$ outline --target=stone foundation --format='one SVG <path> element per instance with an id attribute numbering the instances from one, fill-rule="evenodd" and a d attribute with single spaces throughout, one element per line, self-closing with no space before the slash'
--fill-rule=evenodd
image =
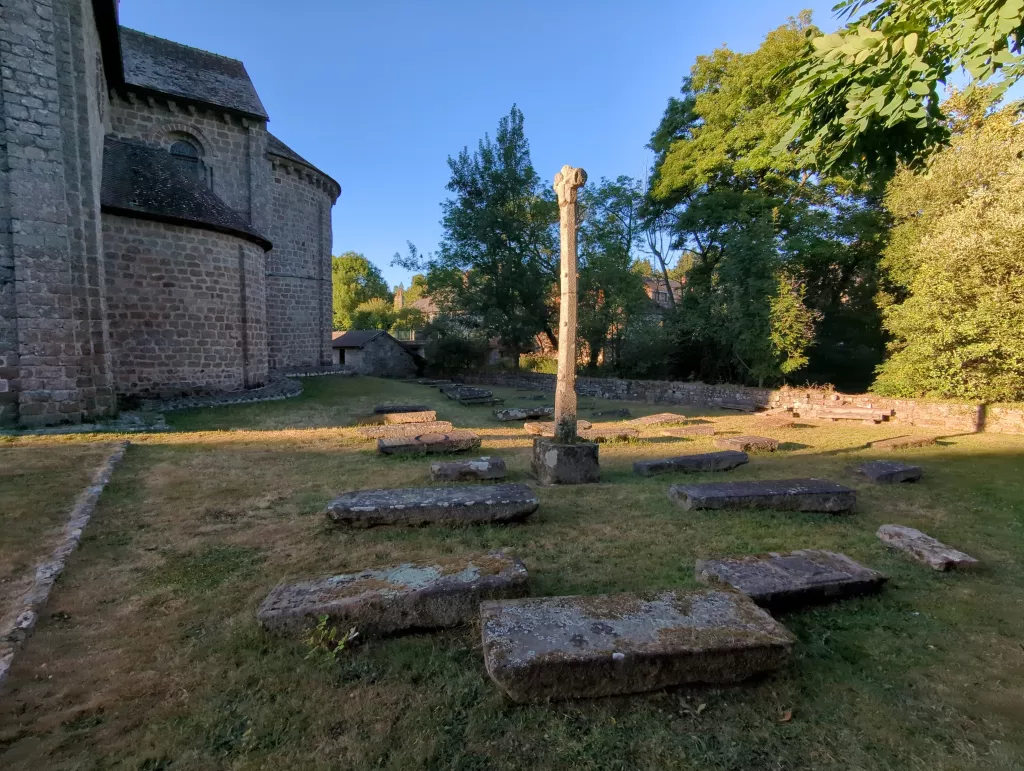
<path id="1" fill-rule="evenodd" d="M 581 442 L 569 444 L 558 443 L 553 439 L 542 437 L 534 440 L 531 469 L 534 475 L 542 484 L 578 484 L 595 483 L 600 481 L 599 450 L 597 443 Z"/>

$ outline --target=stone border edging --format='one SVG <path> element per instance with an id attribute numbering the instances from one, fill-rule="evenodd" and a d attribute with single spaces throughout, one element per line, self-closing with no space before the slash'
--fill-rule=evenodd
<path id="1" fill-rule="evenodd" d="M 143 402 L 143 408 L 148 411 L 159 412 L 168 412 L 188 409 L 274 401 L 282 400 L 299 396 L 303 391 L 301 381 L 287 376 L 265 386 L 245 391 L 189 397 L 179 397 L 163 400 L 147 400 Z"/>
<path id="2" fill-rule="evenodd" d="M 114 469 L 123 457 L 130 442 L 125 440 L 118 444 L 94 474 L 91 484 L 79 494 L 64 527 L 62 539 L 48 558 L 36 566 L 34 583 L 21 599 L 25 608 L 15 619 L 10 629 L 0 630 L 0 686 L 1 688 L 12 665 L 15 654 L 35 627 L 39 614 L 47 603 L 56 580 L 63 571 L 68 557 L 77 548 L 83 532 L 94 512 L 100 496 L 111 478 Z"/>

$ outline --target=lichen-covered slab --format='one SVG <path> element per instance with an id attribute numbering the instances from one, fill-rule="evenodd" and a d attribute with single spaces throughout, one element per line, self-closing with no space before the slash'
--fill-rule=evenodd
<path id="1" fill-rule="evenodd" d="M 556 441 L 552 438 L 541 437 L 534 440 L 531 462 L 531 470 L 540 483 L 549 485 L 556 484 L 581 484 L 600 482 L 599 446 L 595 443 L 579 442 L 564 444 Z"/>
<path id="2" fill-rule="evenodd" d="M 524 520 L 538 508 L 539 502 L 534 492 L 525 484 L 501 484 L 483 486 L 413 488 L 366 490 L 345 493 L 334 500 L 327 507 L 327 517 L 336 524 L 362 527 L 397 524 L 405 525 L 501 523 Z"/>
<path id="3" fill-rule="evenodd" d="M 779 443 L 777 439 L 767 437 L 746 435 L 748 436 L 730 436 L 717 438 L 714 442 L 715 446 L 724 449 L 728 449 L 746 452 L 754 452 L 761 451 L 774 452 L 778 447 Z"/>
<path id="4" fill-rule="evenodd" d="M 422 405 L 383 404 L 385 405 L 378 405 L 374 407 L 374 413 L 379 414 L 411 413 L 428 411 L 430 406 Z"/>
<path id="5" fill-rule="evenodd" d="M 430 432 L 445 432 L 453 430 L 453 425 L 448 421 L 431 421 L 433 422 L 410 424 L 365 426 L 357 429 L 357 434 L 366 439 L 376 439 L 407 436 Z"/>
<path id="6" fill-rule="evenodd" d="M 644 692 L 689 683 L 733 683 L 781 666 L 788 658 L 795 639 L 792 634 L 744 595 L 732 591 L 702 590 L 639 594 L 537 598 L 484 602 L 480 608 L 484 659 L 488 674 L 512 700 L 523 703 Z"/>
<path id="7" fill-rule="evenodd" d="M 431 481 L 474 481 L 504 479 L 508 473 L 504 459 L 493 457 L 483 457 L 475 459 L 460 461 L 431 463 Z"/>
<path id="8" fill-rule="evenodd" d="M 899 525 L 890 524 L 881 526 L 877 532 L 877 537 L 890 546 L 905 552 L 915 560 L 928 565 L 936 570 L 965 569 L 975 568 L 980 564 L 978 560 L 963 552 L 951 547 L 916 529 Z"/>
<path id="9" fill-rule="evenodd" d="M 773 553 L 697 561 L 695 570 L 697 579 L 705 583 L 723 582 L 748 595 L 760 605 L 774 611 L 793 609 L 808 605 L 879 592 L 887 579 L 885 575 L 863 566 L 844 555 L 822 550 L 801 550 L 788 553 Z"/>
<path id="10" fill-rule="evenodd" d="M 550 417 L 554 415 L 554 407 L 538 407 L 512 408 L 502 409 L 494 411 L 494 415 L 497 420 L 502 422 Z"/>
<path id="11" fill-rule="evenodd" d="M 903 436 L 886 439 L 873 442 L 870 445 L 872 449 L 882 449 L 891 450 L 915 448 L 933 445 L 936 444 L 938 437 L 933 435 L 918 435 L 916 436 Z"/>
<path id="12" fill-rule="evenodd" d="M 685 422 L 687 419 L 686 415 L 665 412 L 637 418 L 630 420 L 629 425 L 636 427 L 643 427 L 676 424 Z"/>
<path id="13" fill-rule="evenodd" d="M 479 448 L 482 444 L 479 436 L 472 431 L 464 430 L 452 430 L 444 432 L 435 432 L 417 433 L 400 436 L 379 439 L 377 445 L 378 452 L 385 455 L 404 454 L 429 454 L 461 452 Z"/>
<path id="14" fill-rule="evenodd" d="M 436 422 L 436 411 L 432 410 L 425 410 L 414 412 L 399 412 L 386 414 L 384 420 L 386 424 L 396 425 L 401 424 L 419 424 L 431 422 Z"/>
<path id="15" fill-rule="evenodd" d="M 837 513 L 846 513 L 853 509 L 856 502 L 856 491 L 831 481 L 811 478 L 795 479 L 712 483 L 685 485 L 673 485 L 669 490 L 669 497 L 686 509 L 720 509 L 765 508 L 780 510 Z"/>
<path id="16" fill-rule="evenodd" d="M 712 424 L 697 424 L 675 428 L 671 428 L 663 429 L 660 433 L 664 436 L 679 438 L 683 438 L 695 436 L 711 436 L 715 434 L 715 426 Z"/>
<path id="17" fill-rule="evenodd" d="M 554 433 L 554 422 L 527 422 L 523 427 L 526 432 L 532 435 L 540 436 L 553 437 Z M 593 426 L 589 421 L 577 419 L 577 430 L 589 429 Z"/>
<path id="18" fill-rule="evenodd" d="M 297 635 L 315 626 L 323 615 L 342 632 L 354 627 L 362 637 L 389 635 L 412 630 L 446 628 L 474 621 L 482 601 L 526 596 L 528 589 L 528 573 L 522 561 L 499 551 L 467 559 L 462 558 L 404 564 L 276 586 L 256 612 L 260 625 L 271 633 Z"/>
<path id="19" fill-rule="evenodd" d="M 850 468 L 851 472 L 878 484 L 893 484 L 918 481 L 923 473 L 921 467 L 902 463 L 897 461 L 876 460 L 867 462 Z"/>
<path id="20" fill-rule="evenodd" d="M 639 432 L 637 429 L 623 426 L 606 426 L 605 425 L 588 428 L 582 428 L 578 426 L 577 434 L 582 439 L 589 442 L 602 443 L 612 441 L 622 441 L 639 437 Z"/>
<path id="21" fill-rule="evenodd" d="M 633 467 L 634 473 L 641 476 L 651 476 L 659 474 L 677 472 L 692 472 L 723 471 L 732 469 L 749 461 L 749 456 L 745 452 L 729 451 L 679 456 L 668 458 L 634 462 Z"/>

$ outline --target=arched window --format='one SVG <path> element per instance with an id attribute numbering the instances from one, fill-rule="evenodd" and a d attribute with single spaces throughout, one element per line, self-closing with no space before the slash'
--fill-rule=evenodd
<path id="1" fill-rule="evenodd" d="M 185 138 L 175 138 L 170 147 L 170 153 L 177 163 L 180 169 L 196 180 L 205 183 L 207 179 L 206 168 L 202 160 L 202 152 L 197 143 Z"/>

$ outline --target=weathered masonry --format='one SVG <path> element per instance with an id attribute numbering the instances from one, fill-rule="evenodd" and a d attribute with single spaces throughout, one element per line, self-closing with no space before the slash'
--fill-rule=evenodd
<path id="1" fill-rule="evenodd" d="M 340 193 L 340 185 L 267 131 L 268 116 L 242 62 L 119 27 L 117 0 L 4 0 L 0 5 L 0 424 L 36 425 L 80 421 L 115 413 L 118 395 L 162 396 L 248 388 L 264 384 L 272 370 L 331 364 L 331 210 Z"/>

